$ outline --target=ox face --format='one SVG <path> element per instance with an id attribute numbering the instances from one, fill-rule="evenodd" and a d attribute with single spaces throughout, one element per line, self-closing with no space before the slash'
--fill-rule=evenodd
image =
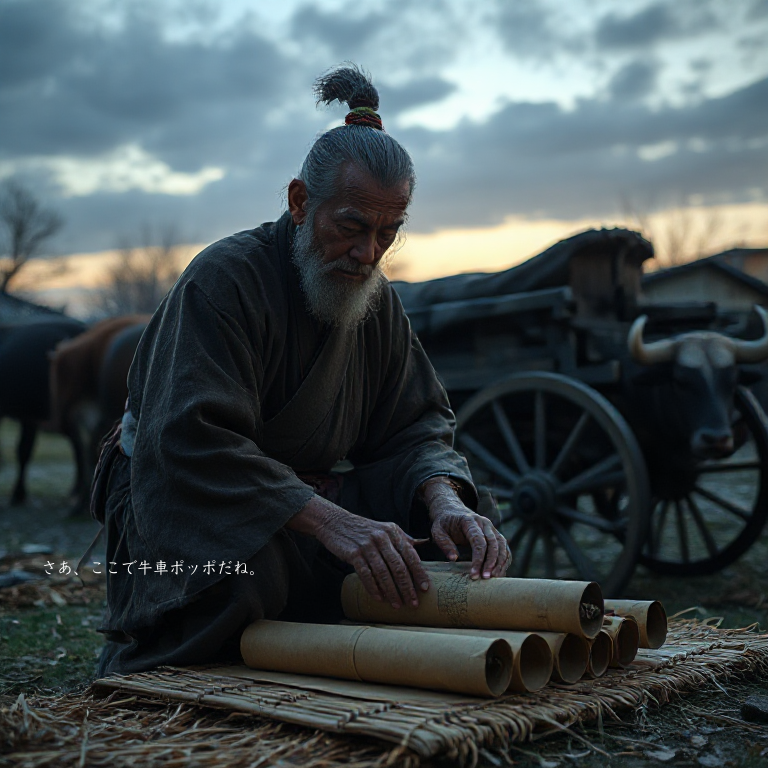
<path id="1" fill-rule="evenodd" d="M 672 364 L 670 410 L 670 423 L 678 422 L 683 434 L 687 436 L 691 453 L 698 458 L 707 459 L 722 458 L 732 453 L 734 449 L 733 423 L 735 419 L 733 400 L 738 378 L 738 373 L 733 354 L 721 339 L 714 338 L 704 341 L 690 339 L 681 343 Z"/>
<path id="2" fill-rule="evenodd" d="M 642 316 L 634 323 L 629 335 L 629 350 L 634 360 L 646 367 L 646 371 L 635 380 L 649 387 L 641 396 L 650 428 L 667 443 L 665 447 L 671 451 L 684 450 L 697 459 L 719 459 L 730 455 L 737 448 L 733 430 L 736 419 L 734 396 L 739 379 L 739 362 L 759 362 L 768 356 L 768 313 L 756 306 L 764 326 L 764 337 L 755 341 L 740 341 L 715 332 L 695 332 L 651 343 L 642 342 L 642 333 L 646 318 Z"/>

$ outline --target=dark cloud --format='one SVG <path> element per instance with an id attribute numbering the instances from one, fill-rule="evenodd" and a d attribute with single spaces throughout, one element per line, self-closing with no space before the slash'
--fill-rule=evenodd
<path id="1" fill-rule="evenodd" d="M 619 101 L 629 101 L 643 98 L 652 93 L 656 84 L 658 67 L 655 63 L 639 60 L 628 63 L 617 71 L 611 79 L 608 86 L 609 93 L 612 98 Z"/>
<path id="2" fill-rule="evenodd" d="M 293 56 L 245 21 L 204 43 L 193 37 L 168 39 L 162 15 L 128 7 L 120 23 L 103 29 L 82 15 L 85 5 L 63 0 L 0 0 L 0 160 L 7 162 L 37 156 L 96 158 L 127 144 L 135 144 L 177 172 L 193 173 L 206 166 L 221 166 L 226 175 L 194 195 L 151 194 L 136 190 L 64 197 L 52 173 L 39 167 L 28 171 L 49 202 L 58 205 L 69 223 L 58 241 L 62 250 L 105 250 L 146 223 L 159 227 L 172 221 L 189 240 L 208 241 L 278 216 L 283 206 L 282 189 L 296 171 L 315 134 L 344 110 L 314 110 L 310 83 L 325 68 L 349 57 L 370 68 L 380 88 L 384 123 L 414 156 L 420 180 L 410 226 L 413 231 L 498 224 L 511 215 L 567 217 L 615 215 L 619 196 L 661 200 L 666 195 L 699 194 L 708 199 L 744 200 L 756 189 L 768 195 L 768 79 L 724 97 L 690 99 L 686 106 L 650 106 L 642 100 L 654 91 L 657 76 L 656 53 L 644 59 L 630 49 L 642 38 L 649 45 L 666 37 L 694 33 L 687 0 L 665 6 L 656 3 L 630 17 L 603 17 L 596 38 L 619 53 L 621 63 L 604 93 L 564 108 L 555 103 L 510 102 L 484 122 L 466 120 L 453 127 L 396 129 L 393 117 L 402 111 L 443 100 L 456 86 L 439 75 L 441 56 L 456 55 L 456 25 L 451 1 L 429 0 L 416 4 L 393 0 L 383 11 L 303 7 L 290 23 L 301 52 Z M 519 56 L 547 55 L 568 45 L 570 30 L 554 26 L 537 2 L 497 4 L 499 31 L 509 49 Z M 204 2 L 188 10 L 193 16 L 208 13 Z"/>
<path id="3" fill-rule="evenodd" d="M 498 224 L 511 213 L 559 218 L 615 215 L 620 195 L 666 202 L 671 196 L 699 194 L 710 200 L 751 200 L 754 189 L 768 195 L 768 78 L 728 96 L 685 107 L 654 109 L 632 102 L 585 100 L 569 111 L 552 104 L 511 103 L 483 125 L 466 121 L 449 132 L 414 131 L 402 138 L 414 156 L 419 174 L 419 186 L 411 225 L 432 228 Z M 658 159 L 650 160 L 643 157 L 649 147 L 659 148 Z"/>
<path id="4" fill-rule="evenodd" d="M 552 26 L 552 13 L 538 0 L 517 0 L 513 2 L 500 2 L 497 7 L 497 13 L 493 19 L 494 25 L 506 48 L 513 56 L 538 58 L 549 55 L 562 36 Z"/>
<path id="5" fill-rule="evenodd" d="M 598 49 L 629 49 L 649 46 L 666 39 L 680 38 L 695 35 L 713 28 L 718 22 L 704 1 L 693 2 L 682 0 L 676 3 L 656 2 L 628 16 L 621 16 L 614 13 L 608 14 L 601 19 L 595 31 L 595 39 Z"/>
<path id="6" fill-rule="evenodd" d="M 382 84 L 378 86 L 381 102 L 381 109 L 388 114 L 395 114 L 406 110 L 410 108 L 439 101 L 452 93 L 456 90 L 456 85 L 436 76 L 418 79 L 401 86 L 393 87 Z"/>
<path id="7" fill-rule="evenodd" d="M 365 49 L 370 42 L 385 26 L 386 17 L 383 13 L 372 12 L 362 15 L 354 15 L 348 11 L 324 11 L 314 5 L 306 5 L 298 9 L 293 18 L 292 31 L 295 36 L 300 39 L 320 42 L 329 47 L 334 56 L 343 57 Z"/>
<path id="8" fill-rule="evenodd" d="M 768 0 L 753 0 L 747 14 L 747 19 L 751 21 L 768 18 Z"/>
<path id="9" fill-rule="evenodd" d="M 263 110 L 284 85 L 289 67 L 274 45 L 250 30 L 235 31 L 209 46 L 191 41 L 168 43 L 156 18 L 134 13 L 116 30 L 107 33 L 92 26 L 86 29 L 73 4 L 60 0 L 42 0 L 32 3 L 13 0 L 2 5 L 1 36 L 20 35 L 15 41 L 0 39 L 3 77 L 0 81 L 0 133 L 3 137 L 2 150 L 6 156 L 68 153 L 80 156 L 98 154 L 128 142 L 161 147 L 181 127 L 205 118 L 210 111 L 247 105 L 253 129 L 261 122 Z M 223 146 L 208 162 L 220 162 L 229 154 Z"/>

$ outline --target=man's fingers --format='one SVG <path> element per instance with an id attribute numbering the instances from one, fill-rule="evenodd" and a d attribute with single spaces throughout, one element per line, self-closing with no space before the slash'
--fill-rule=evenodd
<path id="1" fill-rule="evenodd" d="M 472 550 L 472 561 L 470 573 L 472 578 L 479 578 L 485 558 L 487 547 L 487 542 L 485 534 L 475 518 L 471 517 L 465 517 L 462 521 L 462 528 L 464 535 Z"/>
<path id="2" fill-rule="evenodd" d="M 510 563 L 511 557 L 511 553 L 506 540 L 497 530 L 496 535 L 499 547 L 499 553 L 493 575 L 495 577 L 504 575 Z"/>
<path id="3" fill-rule="evenodd" d="M 367 559 L 375 580 L 379 589 L 386 599 L 392 606 L 397 608 L 401 607 L 402 601 L 389 569 L 380 552 L 374 548 L 370 548 L 366 553 Z"/>
<path id="4" fill-rule="evenodd" d="M 495 570 L 500 552 L 496 531 L 492 523 L 488 520 L 482 520 L 481 524 L 486 541 L 486 550 L 485 561 L 483 566 L 482 575 L 485 579 L 491 578 Z"/>
<path id="5" fill-rule="evenodd" d="M 397 538 L 395 545 L 409 569 L 412 578 L 413 584 L 425 592 L 429 587 L 429 578 L 423 566 L 420 558 L 414 547 L 414 540 L 406 534 Z"/>
<path id="6" fill-rule="evenodd" d="M 454 561 L 458 559 L 459 553 L 455 543 L 438 522 L 432 527 L 432 538 L 434 542 L 442 551 L 450 561 Z"/>
<path id="7" fill-rule="evenodd" d="M 404 602 L 415 607 L 418 605 L 418 598 L 411 574 L 403 558 L 389 537 L 385 537 L 379 544 L 379 549 L 390 572 L 400 594 Z"/>
<path id="8" fill-rule="evenodd" d="M 366 561 L 362 558 L 357 558 L 352 564 L 361 580 L 362 583 L 367 592 L 377 600 L 383 601 L 383 594 L 377 585 L 372 572 Z"/>

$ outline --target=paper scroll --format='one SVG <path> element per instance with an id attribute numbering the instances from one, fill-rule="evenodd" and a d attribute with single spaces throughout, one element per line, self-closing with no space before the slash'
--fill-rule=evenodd
<path id="1" fill-rule="evenodd" d="M 553 655 L 553 668 L 552 679 L 557 682 L 570 683 L 575 683 L 583 677 L 587 669 L 590 653 L 590 645 L 587 639 L 571 633 L 562 633 L 540 632 L 536 633 L 547 642 Z"/>
<path id="2" fill-rule="evenodd" d="M 499 630 L 568 632 L 593 639 L 602 628 L 603 600 L 599 586 L 593 582 L 564 581 L 537 579 L 499 578 L 471 580 L 466 569 L 459 569 L 452 563 L 452 570 L 428 567 L 431 583 L 428 591 L 419 593 L 419 607 L 406 606 L 396 609 L 387 603 L 377 601 L 367 593 L 357 574 L 347 575 L 342 588 L 342 602 L 345 614 L 351 621 L 441 627 L 478 628 Z"/>
<path id="3" fill-rule="evenodd" d="M 512 677 L 513 655 L 508 643 L 493 636 L 485 637 L 453 635 L 441 636 L 436 643 L 436 636 L 425 633 L 360 626 L 307 624 L 264 620 L 249 625 L 241 636 L 240 651 L 247 666 L 258 669 L 432 689 L 485 697 L 499 696 L 508 688 Z"/>
<path id="4" fill-rule="evenodd" d="M 590 647 L 589 661 L 585 673 L 585 677 L 592 678 L 598 678 L 604 675 L 608 668 L 612 656 L 613 648 L 611 637 L 605 632 L 601 631 L 593 640 L 589 641 Z"/>
<path id="5" fill-rule="evenodd" d="M 622 668 L 629 666 L 637 655 L 639 640 L 639 630 L 637 622 L 631 617 L 605 616 L 603 622 L 603 627 L 601 631 L 606 633 L 611 637 L 612 645 L 612 653 L 609 667 Z"/>
<path id="6" fill-rule="evenodd" d="M 383 629 L 392 629 L 403 631 L 430 633 L 441 636 L 441 640 L 447 635 L 459 635 L 501 639 L 509 644 L 513 657 L 512 674 L 508 689 L 512 692 L 535 692 L 544 687 L 550 680 L 553 670 L 553 655 L 547 642 L 536 633 L 473 629 L 421 627 L 404 625 L 382 625 L 376 625 Z"/>
<path id="7" fill-rule="evenodd" d="M 666 613 L 661 603 L 656 601 L 605 600 L 605 611 L 612 611 L 618 616 L 634 618 L 638 622 L 640 648 L 658 649 L 665 643 L 667 632 L 667 618 Z"/>

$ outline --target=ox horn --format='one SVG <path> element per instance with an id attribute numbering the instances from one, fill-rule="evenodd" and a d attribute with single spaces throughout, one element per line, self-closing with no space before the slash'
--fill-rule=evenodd
<path id="1" fill-rule="evenodd" d="M 754 308 L 758 314 L 762 322 L 763 328 L 763 333 L 762 337 L 756 340 L 747 341 L 743 340 L 733 340 L 733 350 L 736 362 L 743 363 L 753 363 L 760 362 L 768 358 L 768 312 L 761 306 L 755 305 Z"/>
<path id="2" fill-rule="evenodd" d="M 674 341 L 667 339 L 649 343 L 644 343 L 642 338 L 645 325 L 648 319 L 647 315 L 642 315 L 633 322 L 628 335 L 628 348 L 633 359 L 642 365 L 651 365 L 672 360 L 676 345 Z"/>

